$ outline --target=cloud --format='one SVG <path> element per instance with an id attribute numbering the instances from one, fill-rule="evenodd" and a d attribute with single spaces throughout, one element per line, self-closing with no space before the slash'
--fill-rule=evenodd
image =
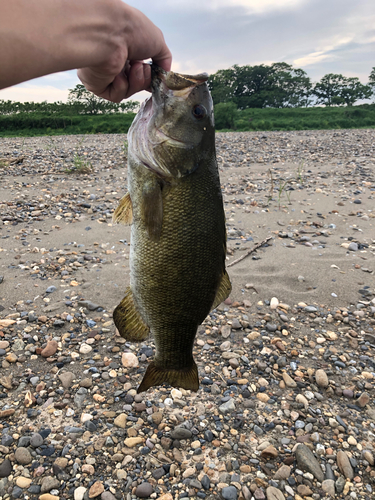
<path id="1" fill-rule="evenodd" d="M 45 101 L 49 102 L 66 101 L 69 93 L 68 89 L 61 89 L 48 85 L 43 85 L 37 86 L 33 85 L 23 86 L 19 85 L 5 89 L 0 90 L 0 99 L 5 100 L 10 100 L 20 102 L 40 102 Z"/>
<path id="2" fill-rule="evenodd" d="M 304 3 L 307 0 L 207 0 L 203 2 L 200 0 L 165 0 L 163 3 L 163 8 L 173 6 L 182 9 L 188 8 L 189 9 L 219 10 L 224 8 L 233 7 L 242 7 L 247 13 L 261 13 L 273 10 L 280 10 L 293 8 L 300 4 Z"/>
<path id="3" fill-rule="evenodd" d="M 173 55 L 172 70 L 187 74 L 194 74 L 202 72 L 213 73 L 220 69 L 229 68 L 235 64 L 242 65 L 270 64 L 283 61 L 305 70 L 313 81 L 317 81 L 326 73 L 340 73 L 346 76 L 357 76 L 365 83 L 374 65 L 375 41 L 375 19 L 374 0 L 287 0 L 166 0 L 159 2 L 152 0 L 127 0 L 142 11 L 162 30 Z M 74 70 L 47 76 L 13 88 L 0 91 L 0 99 L 10 98 L 10 91 L 19 100 L 45 100 L 64 99 L 64 94 L 58 92 L 73 88 L 79 81 Z M 131 98 L 137 100 L 144 99 L 146 92 Z"/>

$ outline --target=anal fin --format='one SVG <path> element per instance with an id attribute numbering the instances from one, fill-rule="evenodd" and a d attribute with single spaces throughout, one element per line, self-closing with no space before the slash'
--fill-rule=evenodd
<path id="1" fill-rule="evenodd" d="M 114 213 L 112 218 L 114 223 L 130 224 L 132 223 L 133 215 L 132 204 L 129 192 L 125 196 L 123 196 L 119 202 L 119 204 Z"/>
<path id="2" fill-rule="evenodd" d="M 149 328 L 142 318 L 135 305 L 132 292 L 130 287 L 128 287 L 123 299 L 113 312 L 113 318 L 116 326 L 121 336 L 127 340 L 138 342 L 144 340 L 149 336 L 150 330 Z"/>
<path id="3" fill-rule="evenodd" d="M 140 385 L 137 390 L 137 394 L 147 390 L 151 387 L 163 385 L 163 383 L 167 383 L 173 387 L 182 388 L 188 390 L 197 391 L 199 387 L 199 382 L 197 366 L 194 361 L 192 366 L 186 369 L 181 370 L 158 368 L 153 360 L 148 366 L 146 372 Z"/>
<path id="4" fill-rule="evenodd" d="M 228 275 L 226 271 L 225 271 L 223 275 L 217 292 L 215 298 L 213 305 L 211 310 L 214 309 L 222 302 L 228 297 L 232 289 L 231 283 Z"/>

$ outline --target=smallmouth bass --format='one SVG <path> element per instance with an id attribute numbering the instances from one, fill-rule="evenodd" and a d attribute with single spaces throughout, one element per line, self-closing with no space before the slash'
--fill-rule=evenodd
<path id="1" fill-rule="evenodd" d="M 152 332 L 156 347 L 155 358 L 149 365 L 137 392 L 142 392 L 166 382 L 172 386 L 197 391 L 199 387 L 198 370 L 192 354 L 194 340 L 199 326 L 210 312 L 230 294 L 231 286 L 225 267 L 226 249 L 226 229 L 221 189 L 216 158 L 213 104 L 207 84 L 207 74 L 191 76 L 169 72 L 152 65 L 152 97 L 143 103 L 128 132 L 128 192 L 121 200 L 113 216 L 114 222 L 131 223 L 130 286 L 113 314 L 114 321 L 122 337 L 129 341 L 144 341 Z"/>

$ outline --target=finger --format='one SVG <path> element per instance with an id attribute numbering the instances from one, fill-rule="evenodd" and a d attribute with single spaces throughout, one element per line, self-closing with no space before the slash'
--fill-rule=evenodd
<path id="1" fill-rule="evenodd" d="M 134 61 L 136 62 L 131 62 L 131 66 L 128 75 L 128 80 L 129 86 L 125 98 L 127 98 L 138 92 L 145 90 L 150 87 L 151 83 L 151 68 L 149 64 L 145 64 L 139 61 Z"/>
<path id="2" fill-rule="evenodd" d="M 152 57 L 153 62 L 162 68 L 166 71 L 170 71 L 171 69 L 172 59 L 172 55 L 170 51 L 166 45 L 165 45 L 160 53 Z"/>

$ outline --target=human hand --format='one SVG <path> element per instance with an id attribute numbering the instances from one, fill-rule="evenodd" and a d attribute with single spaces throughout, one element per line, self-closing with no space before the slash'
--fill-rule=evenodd
<path id="1" fill-rule="evenodd" d="M 114 102 L 119 102 L 140 91 L 148 89 L 151 83 L 151 69 L 149 64 L 144 64 L 142 60 L 151 58 L 154 62 L 167 71 L 171 69 L 172 55 L 165 42 L 162 32 L 140 11 L 121 2 L 123 10 L 123 16 L 115 16 L 112 39 L 103 52 L 103 61 L 99 64 L 78 70 L 78 76 L 86 88 L 98 96 Z"/>

